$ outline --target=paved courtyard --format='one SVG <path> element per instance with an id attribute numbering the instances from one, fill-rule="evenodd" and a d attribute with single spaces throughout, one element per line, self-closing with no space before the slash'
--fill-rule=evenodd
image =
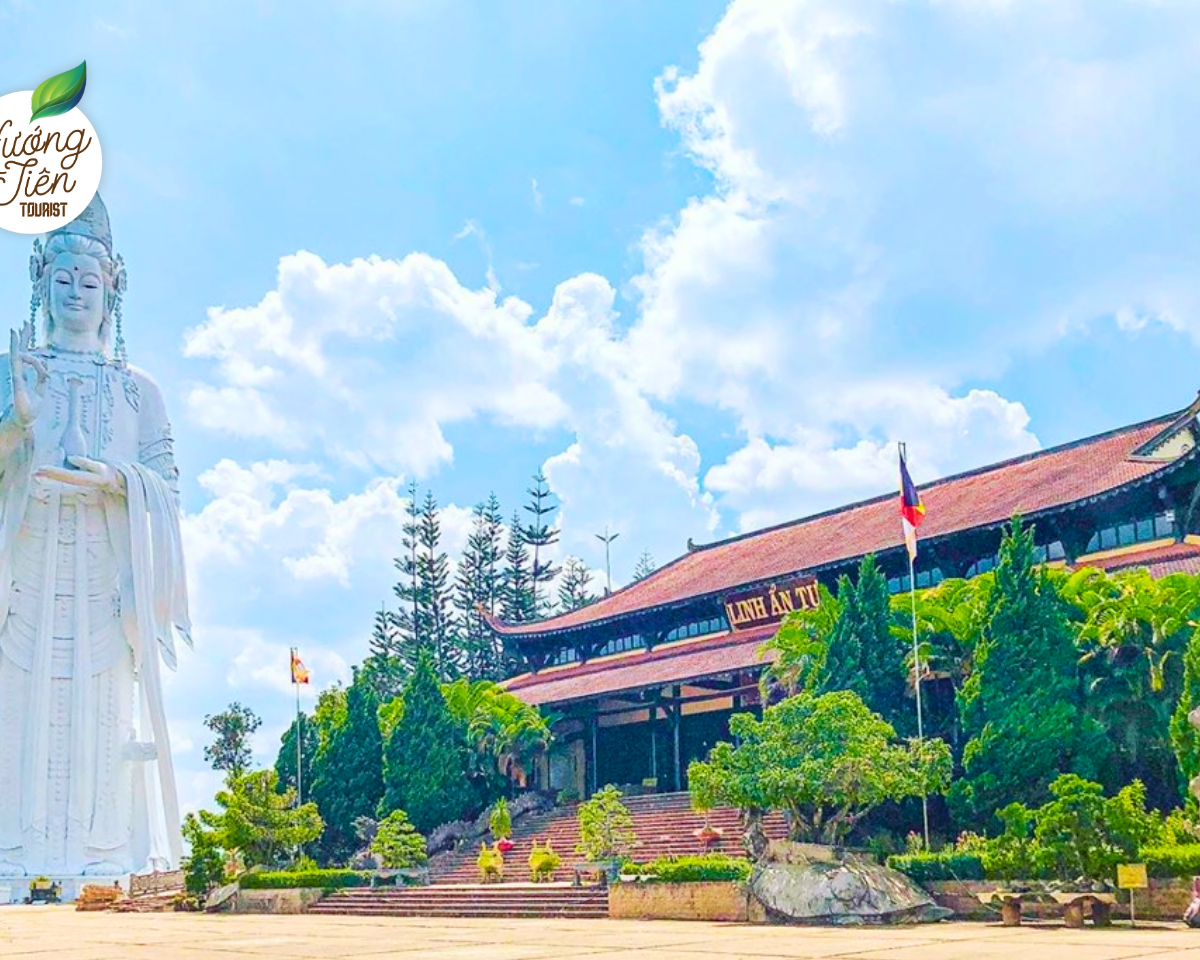
<path id="1" fill-rule="evenodd" d="M 718 960 L 788 958 L 848 958 L 868 960 L 1126 960 L 1200 960 L 1200 933 L 1178 925 L 1156 924 L 1137 929 L 1075 930 L 1049 926 L 1008 929 L 993 925 L 959 923 L 917 927 L 856 929 L 790 928 L 675 922 L 506 920 L 502 921 L 296 916 L 210 916 L 186 914 L 134 915 L 79 913 L 68 907 L 0 907 L 0 958 L 11 960 L 282 960 L 323 960 L 327 958 L 477 958 L 485 960 L 635 960 Z"/>

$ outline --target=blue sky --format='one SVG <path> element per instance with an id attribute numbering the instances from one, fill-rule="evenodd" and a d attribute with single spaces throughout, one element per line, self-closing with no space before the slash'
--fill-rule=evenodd
<path id="1" fill-rule="evenodd" d="M 0 92 L 18 91 L 87 59 L 86 111 L 105 149 L 102 189 L 130 278 L 125 315 L 131 358 L 162 383 L 176 427 L 198 645 L 172 681 L 169 707 L 185 802 L 205 803 L 217 779 L 204 769 L 202 717 L 237 698 L 265 716 L 258 757 L 270 760 L 291 710 L 285 650 L 298 644 L 321 686 L 362 658 L 373 612 L 390 591 L 405 486 L 413 477 L 439 497 L 452 546 L 463 539 L 470 506 L 494 489 L 509 513 L 540 466 L 562 502 L 563 550 L 603 570 L 598 530 L 615 528 L 614 579 L 624 582 L 643 548 L 665 563 L 692 537 L 700 542 L 892 489 L 895 440 L 906 438 L 918 482 L 1181 408 L 1200 386 L 1197 136 L 1200 11 L 1178 4 L 1107 0 L 837 0 L 574 4 L 406 2 L 39 5 L 0 0 Z M 27 238 L 0 235 L 0 297 L 16 325 L 28 309 Z"/>

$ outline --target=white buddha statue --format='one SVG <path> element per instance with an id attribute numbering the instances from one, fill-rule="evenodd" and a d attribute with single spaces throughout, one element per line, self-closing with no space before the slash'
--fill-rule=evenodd
<path id="1" fill-rule="evenodd" d="M 178 809 L 162 696 L 159 658 L 175 667 L 174 630 L 190 643 L 171 432 L 161 394 L 154 382 L 126 362 L 120 325 L 125 276 L 122 258 L 114 257 L 107 213 L 98 195 L 81 216 L 35 245 L 30 267 L 34 286 L 30 323 L 11 335 L 10 355 L 0 365 L 0 716 L 0 876 L 112 876 L 178 866 L 181 850 Z M 46 346 L 34 346 L 34 325 L 40 314 Z"/>

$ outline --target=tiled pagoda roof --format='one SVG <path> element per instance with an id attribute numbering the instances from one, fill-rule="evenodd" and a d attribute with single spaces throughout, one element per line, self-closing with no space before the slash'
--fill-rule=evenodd
<path id="1" fill-rule="evenodd" d="M 778 630 L 777 624 L 766 627 L 660 646 L 650 651 L 643 650 L 523 675 L 506 682 L 505 687 L 525 702 L 535 705 L 566 702 L 605 694 L 659 687 L 676 682 L 693 681 L 762 665 L 773 658 L 762 659 L 759 655 L 760 646 Z"/>
<path id="2" fill-rule="evenodd" d="M 494 629 L 508 637 L 548 637 L 608 621 L 802 571 L 812 572 L 874 553 L 897 549 L 902 542 L 896 494 L 891 494 L 696 548 L 648 576 L 580 609 L 537 622 L 515 625 L 493 622 Z M 1152 440 L 1169 434 L 1196 414 L 1197 404 L 1188 410 L 942 479 L 919 487 L 927 512 L 919 534 L 924 541 L 973 529 L 983 529 L 1003 524 L 1016 514 L 1029 518 L 1110 493 L 1169 469 L 1181 459 L 1154 459 L 1141 455 Z"/>

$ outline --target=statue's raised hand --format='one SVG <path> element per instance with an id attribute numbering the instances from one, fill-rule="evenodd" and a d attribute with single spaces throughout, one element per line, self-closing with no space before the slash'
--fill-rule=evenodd
<path id="1" fill-rule="evenodd" d="M 20 332 L 10 330 L 10 381 L 12 386 L 14 418 L 21 427 L 28 428 L 37 418 L 45 391 L 48 373 L 45 363 L 30 352 L 34 333 L 33 324 L 26 322 Z M 38 377 L 34 389 L 30 392 L 24 376 L 24 366 L 32 367 Z"/>

